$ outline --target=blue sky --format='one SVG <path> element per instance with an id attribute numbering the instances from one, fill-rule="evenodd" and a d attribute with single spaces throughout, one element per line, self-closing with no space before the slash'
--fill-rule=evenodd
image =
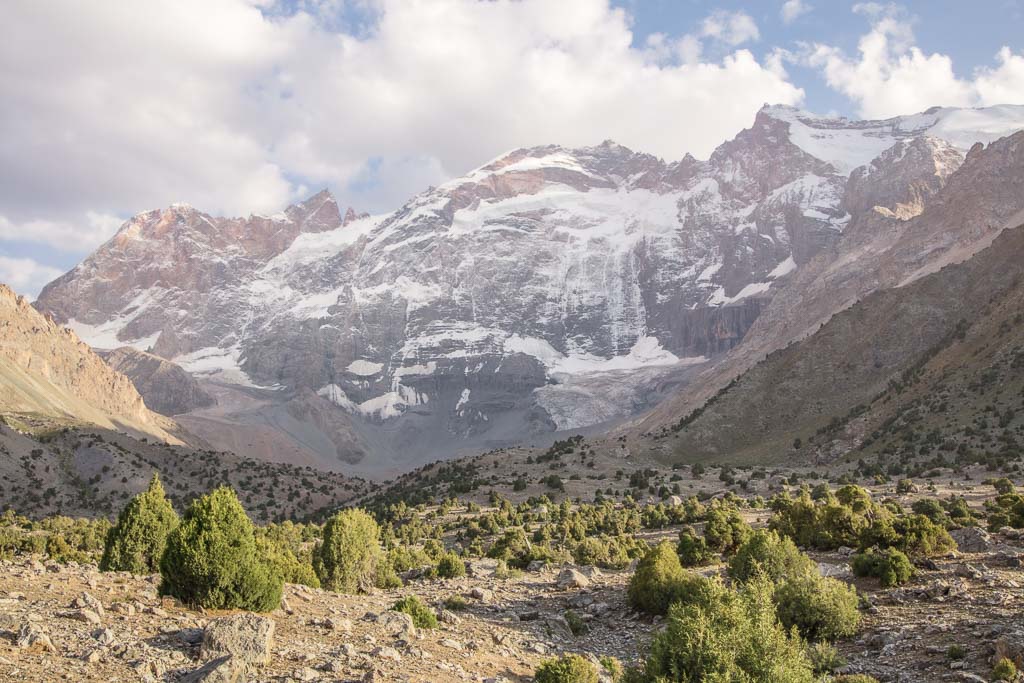
<path id="1" fill-rule="evenodd" d="M 419 191 L 458 176 L 512 148 L 542 144 L 589 145 L 608 139 L 672 160 L 689 152 L 701 157 L 748 125 L 764 102 L 793 104 L 818 113 L 877 119 L 939 106 L 1024 105 L 1024 0 L 906 2 L 623 0 L 141 0 L 132 3 L 17 0 L 0 5 L 0 271 L 0 280 L 30 295 L 107 240 L 129 216 L 182 201 L 215 215 L 271 214 L 327 186 L 343 205 L 377 213 L 392 210 Z"/>

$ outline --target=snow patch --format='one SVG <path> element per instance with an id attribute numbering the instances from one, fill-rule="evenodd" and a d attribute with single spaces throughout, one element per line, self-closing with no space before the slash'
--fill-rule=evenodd
<path id="1" fill-rule="evenodd" d="M 350 363 L 347 368 L 347 372 L 363 377 L 377 375 L 383 368 L 383 364 L 362 359 L 358 359 Z"/>

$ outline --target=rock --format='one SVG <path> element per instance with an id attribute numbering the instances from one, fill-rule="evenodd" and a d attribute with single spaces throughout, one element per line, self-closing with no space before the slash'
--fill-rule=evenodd
<path id="1" fill-rule="evenodd" d="M 543 560 L 532 560 L 527 566 L 527 571 L 533 573 L 539 573 L 547 566 L 547 562 Z"/>
<path id="2" fill-rule="evenodd" d="M 394 637 L 409 638 L 415 637 L 417 631 L 411 616 L 403 612 L 389 610 L 378 615 L 377 619 L 377 623 L 382 626 L 387 634 Z"/>
<path id="3" fill-rule="evenodd" d="M 242 670 L 229 654 L 212 660 L 200 668 L 189 673 L 179 680 L 179 683 L 237 683 L 241 680 Z"/>
<path id="4" fill-rule="evenodd" d="M 475 599 L 485 602 L 490 602 L 493 598 L 494 594 L 493 591 L 479 587 L 474 587 L 470 592 L 470 596 Z"/>
<path id="5" fill-rule="evenodd" d="M 170 615 L 165 610 L 159 607 L 148 606 L 143 609 L 143 613 L 155 616 L 161 618 L 166 618 Z"/>
<path id="6" fill-rule="evenodd" d="M 82 609 L 87 609 L 92 611 L 102 618 L 105 614 L 104 608 L 101 602 L 89 593 L 84 592 L 72 602 L 72 607 Z"/>
<path id="7" fill-rule="evenodd" d="M 327 617 L 323 622 L 323 626 L 332 631 L 341 631 L 347 633 L 352 632 L 353 625 L 350 619 L 344 618 Z"/>
<path id="8" fill-rule="evenodd" d="M 553 636 L 559 636 L 565 638 L 573 637 L 572 631 L 566 619 L 560 615 L 548 616 L 544 621 L 544 625 L 547 632 Z"/>
<path id="9" fill-rule="evenodd" d="M 51 652 L 56 652 L 56 648 L 48 635 L 37 626 L 28 621 L 21 624 L 15 643 L 18 648 L 36 651 Z"/>
<path id="10" fill-rule="evenodd" d="M 573 568 L 566 568 L 561 571 L 556 580 L 557 587 L 564 590 L 576 588 L 587 588 L 590 584 L 590 580 L 581 572 Z"/>
<path id="11" fill-rule="evenodd" d="M 71 612 L 68 616 L 73 619 L 91 624 L 98 625 L 101 623 L 101 618 L 97 613 L 89 609 L 79 609 Z"/>
<path id="12" fill-rule="evenodd" d="M 449 638 L 445 638 L 441 640 L 440 639 L 439 644 L 444 647 L 455 650 L 461 650 L 465 647 L 459 642 Z"/>
<path id="13" fill-rule="evenodd" d="M 98 629 L 91 634 L 101 645 L 106 646 L 112 645 L 115 639 L 114 632 L 108 628 L 104 628 L 102 629 Z"/>
<path id="14" fill-rule="evenodd" d="M 441 609 L 438 614 L 438 619 L 443 623 L 453 625 L 457 625 L 461 623 L 462 619 L 449 610 Z"/>
<path id="15" fill-rule="evenodd" d="M 960 551 L 969 553 L 984 552 L 991 550 L 993 546 L 990 534 L 984 530 L 977 527 L 964 527 L 964 528 L 952 530 L 950 534 L 956 542 Z"/>
<path id="16" fill-rule="evenodd" d="M 201 661 L 231 655 L 236 666 L 246 674 L 270 663 L 274 639 L 275 623 L 271 618 L 253 614 L 240 614 L 212 620 L 205 628 L 200 653 Z"/>
<path id="17" fill-rule="evenodd" d="M 294 611 L 288 602 L 286 597 L 282 595 L 280 604 L 280 608 L 285 614 L 292 615 L 294 614 Z"/>
<path id="18" fill-rule="evenodd" d="M 984 573 L 975 567 L 965 563 L 963 564 L 959 564 L 955 566 L 954 571 L 955 575 L 961 577 L 975 579 L 981 579 L 984 577 Z"/>
<path id="19" fill-rule="evenodd" d="M 828 577 L 846 580 L 853 578 L 852 570 L 850 564 L 833 564 L 822 562 L 817 563 L 819 573 L 824 577 Z"/>
<path id="20" fill-rule="evenodd" d="M 135 606 L 127 602 L 116 602 L 111 605 L 111 611 L 122 615 L 133 616 L 136 612 Z"/>
<path id="21" fill-rule="evenodd" d="M 483 558 L 479 559 L 474 559 L 467 562 L 467 566 L 470 576 L 477 578 L 494 578 L 499 565 L 498 560 L 489 558 Z"/>
<path id="22" fill-rule="evenodd" d="M 376 648 L 372 651 L 371 655 L 379 659 L 388 660 L 396 662 L 401 661 L 401 654 L 394 648 L 385 646 Z"/>

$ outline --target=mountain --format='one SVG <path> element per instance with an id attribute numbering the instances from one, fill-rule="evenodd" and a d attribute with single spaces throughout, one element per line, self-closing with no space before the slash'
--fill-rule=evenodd
<path id="1" fill-rule="evenodd" d="M 127 376 L 143 397 L 148 408 L 164 415 L 172 416 L 215 405 L 215 399 L 201 387 L 195 378 L 178 366 L 160 357 L 129 347 L 121 347 L 111 351 L 98 351 L 99 355 L 113 369 Z"/>
<path id="2" fill-rule="evenodd" d="M 790 330 L 771 324 L 749 359 L 798 337 L 882 283 L 866 252 L 845 270 L 836 252 L 852 231 L 869 249 L 895 226 L 922 213 L 953 177 L 973 143 L 988 143 L 1024 126 L 1024 106 L 969 110 L 940 108 L 880 122 L 817 117 L 788 107 L 764 107 L 751 127 L 717 148 L 706 162 L 689 156 L 671 164 L 610 142 L 580 150 L 548 146 L 513 151 L 456 180 L 419 194 L 391 215 L 342 217 L 333 198 L 323 192 L 277 216 L 219 219 L 182 204 L 137 215 L 83 263 L 45 288 L 36 303 L 101 349 L 127 345 L 155 353 L 232 392 L 241 407 L 220 417 L 230 422 L 243 412 L 259 425 L 277 426 L 283 404 L 311 394 L 334 406 L 344 430 L 364 445 L 345 451 L 352 462 L 373 451 L 373 466 L 404 467 L 464 448 L 508 442 L 624 418 L 693 383 L 743 341 L 783 294 L 799 310 L 806 276 L 815 288 L 833 270 L 855 284 L 828 295 Z M 319 457 L 340 459 L 338 440 L 307 414 L 285 432 Z M 960 238 L 950 233 L 936 247 L 951 255 Z M 679 410 L 674 398 L 658 423 Z M 935 268 L 938 258 L 925 257 L 919 267 Z"/>
<path id="3" fill-rule="evenodd" d="M 87 423 L 108 429 L 122 430 L 172 443 L 180 443 L 171 433 L 178 428 L 172 421 L 150 411 L 129 379 L 111 368 L 71 331 L 36 311 L 24 297 L 19 296 L 5 285 L 0 284 L 0 386 L 0 414 L 12 419 L 48 417 L 71 423 Z"/>

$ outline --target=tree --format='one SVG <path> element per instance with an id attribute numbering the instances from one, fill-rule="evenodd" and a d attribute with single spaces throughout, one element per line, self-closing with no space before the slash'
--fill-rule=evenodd
<path id="1" fill-rule="evenodd" d="M 175 597 L 187 604 L 216 609 L 235 608 L 261 612 L 270 611 L 280 604 L 283 580 L 257 543 L 254 528 L 232 489 L 222 487 L 193 502 L 181 523 L 168 537 L 167 547 L 160 564 L 163 581 L 160 587 L 161 594 Z"/>
<path id="2" fill-rule="evenodd" d="M 358 508 L 339 512 L 329 519 L 323 530 L 323 541 L 314 549 L 313 561 L 314 569 L 324 588 L 345 593 L 366 592 L 375 585 L 379 567 L 384 561 L 384 554 L 379 541 L 380 530 L 378 524 L 369 514 Z"/>
<path id="3" fill-rule="evenodd" d="M 154 473 L 147 489 L 133 498 L 118 516 L 116 525 L 109 530 L 99 567 L 101 571 L 126 571 L 135 574 L 149 574 L 159 571 L 160 560 L 164 552 L 168 535 L 179 525 L 179 518 L 166 496 L 158 475 Z"/>

